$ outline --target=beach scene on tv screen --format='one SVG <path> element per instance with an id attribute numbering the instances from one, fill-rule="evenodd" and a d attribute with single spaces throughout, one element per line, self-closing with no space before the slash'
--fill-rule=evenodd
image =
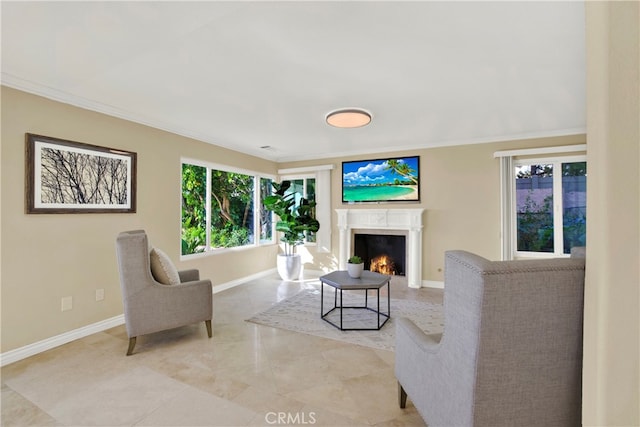
<path id="1" fill-rule="evenodd" d="M 419 170 L 418 157 L 402 157 L 404 158 L 371 160 L 348 162 L 343 162 L 343 202 L 404 201 L 419 201 Z"/>

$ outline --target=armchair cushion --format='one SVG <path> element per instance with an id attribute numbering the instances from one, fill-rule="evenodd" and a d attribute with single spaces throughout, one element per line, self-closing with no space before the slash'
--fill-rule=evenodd
<path id="1" fill-rule="evenodd" d="M 168 256 L 162 251 L 156 248 L 152 248 L 150 252 L 150 266 L 153 277 L 158 282 L 165 285 L 178 285 L 181 281 L 178 272 Z"/>

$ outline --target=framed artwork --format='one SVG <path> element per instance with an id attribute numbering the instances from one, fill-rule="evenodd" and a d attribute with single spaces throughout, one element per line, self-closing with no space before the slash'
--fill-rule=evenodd
<path id="1" fill-rule="evenodd" d="M 136 213 L 136 153 L 44 136 L 26 133 L 26 212 L 30 214 L 47 213 Z"/>
<path id="2" fill-rule="evenodd" d="M 408 157 L 389 158 L 355 161 L 346 161 L 342 163 L 342 203 L 363 203 L 370 202 L 374 203 L 389 202 L 415 202 L 420 201 L 420 173 L 419 156 L 406 156 Z"/>

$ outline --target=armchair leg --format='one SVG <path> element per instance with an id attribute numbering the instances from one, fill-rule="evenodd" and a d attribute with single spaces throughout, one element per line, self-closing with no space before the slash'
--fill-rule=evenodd
<path id="1" fill-rule="evenodd" d="M 212 336 L 212 327 L 211 320 L 206 320 L 205 322 L 207 330 L 208 336 L 210 339 Z"/>
<path id="2" fill-rule="evenodd" d="M 129 344 L 128 349 L 126 355 L 129 356 L 133 353 L 134 348 L 136 344 L 136 337 L 131 337 L 129 340 Z"/>
<path id="3" fill-rule="evenodd" d="M 400 408 L 404 409 L 406 406 L 407 395 L 401 384 L 398 381 L 398 400 Z"/>

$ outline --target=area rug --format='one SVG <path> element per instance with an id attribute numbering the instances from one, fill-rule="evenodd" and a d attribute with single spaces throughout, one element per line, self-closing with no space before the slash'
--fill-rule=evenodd
<path id="1" fill-rule="evenodd" d="M 380 330 L 364 331 L 341 331 L 320 318 L 320 290 L 303 290 L 297 294 L 246 320 L 254 323 L 350 343 L 378 349 L 393 351 L 395 346 L 395 320 L 399 317 L 406 317 L 412 320 L 426 333 L 441 333 L 443 329 L 443 320 L 442 305 L 426 302 L 391 298 L 391 317 Z M 348 327 L 371 327 L 376 326 L 377 314 L 368 310 L 345 309 L 343 313 L 343 326 Z M 343 305 L 363 305 L 365 295 L 361 292 L 352 294 L 344 293 Z M 325 313 L 333 304 L 333 292 L 325 292 Z M 339 310 L 334 310 L 329 316 L 335 323 L 339 325 Z M 386 312 L 387 300 L 385 295 L 381 300 L 382 312 Z M 376 297 L 369 295 L 369 307 L 373 307 L 376 303 Z"/>

